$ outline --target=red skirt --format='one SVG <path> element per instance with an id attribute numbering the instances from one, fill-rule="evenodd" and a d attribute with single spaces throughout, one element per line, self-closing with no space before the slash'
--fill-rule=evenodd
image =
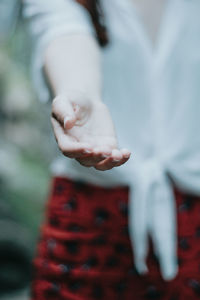
<path id="1" fill-rule="evenodd" d="M 46 217 L 41 229 L 40 239 L 37 248 L 37 252 L 33 262 L 32 300 L 92 300 L 96 299 L 111 300 L 140 300 L 147 299 L 176 300 L 200 299 L 200 197 L 183 194 L 176 190 L 175 195 L 177 207 L 178 229 L 178 254 L 179 272 L 176 278 L 169 282 L 165 282 L 161 279 L 157 258 L 150 249 L 148 260 L 149 273 L 145 276 L 140 276 L 135 269 L 133 263 L 133 253 L 129 237 L 128 226 L 128 199 L 129 191 L 128 187 L 104 188 L 65 178 L 58 177 L 53 179 L 53 185 L 49 200 L 46 205 Z"/>

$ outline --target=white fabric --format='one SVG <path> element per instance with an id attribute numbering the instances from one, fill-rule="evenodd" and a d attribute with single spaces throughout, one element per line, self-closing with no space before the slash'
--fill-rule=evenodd
<path id="1" fill-rule="evenodd" d="M 152 236 L 155 251 L 159 258 L 163 278 L 170 279 L 177 274 L 176 251 L 176 229 L 175 206 L 171 180 L 184 191 L 200 194 L 200 136 L 198 132 L 200 125 L 200 31 L 200 0 L 169 0 L 162 22 L 161 29 L 154 48 L 145 32 L 130 0 L 102 0 L 107 22 L 110 39 L 109 47 L 102 49 L 102 60 L 104 84 L 103 99 L 108 106 L 114 121 L 120 146 L 129 148 L 133 154 L 127 165 L 103 173 L 91 168 L 87 169 L 74 160 L 59 157 L 53 164 L 53 171 L 55 175 L 65 175 L 72 178 L 79 179 L 102 185 L 130 184 L 130 206 L 129 225 L 131 238 L 134 247 L 136 268 L 142 273 L 147 270 L 145 261 L 148 249 L 147 238 L 148 233 Z M 41 0 L 25 0 L 25 15 L 30 17 L 30 28 L 37 38 L 34 62 L 34 77 L 39 96 L 42 101 L 47 100 L 48 90 L 43 78 L 42 69 L 44 52 L 47 45 L 56 35 L 76 33 L 94 34 L 88 13 L 79 5 L 70 0 L 59 0 L 55 1 Z"/>
<path id="2" fill-rule="evenodd" d="M 45 79 L 42 71 L 44 60 L 44 53 L 46 48 L 51 41 L 56 38 L 62 35 L 69 34 L 79 33 L 86 34 L 94 34 L 94 29 L 92 25 L 91 21 L 88 17 L 87 11 L 81 6 L 73 0 L 63 0 L 55 1 L 41 0 L 43 1 L 35 0 L 23 0 L 24 3 L 23 14 L 26 19 L 28 19 L 30 25 L 30 29 L 33 39 L 33 45 L 34 49 L 33 56 L 33 63 L 32 67 L 33 77 L 32 75 L 34 86 L 36 87 L 36 91 L 39 93 L 39 97 L 42 102 L 47 102 L 50 98 L 49 91 L 46 85 Z"/>

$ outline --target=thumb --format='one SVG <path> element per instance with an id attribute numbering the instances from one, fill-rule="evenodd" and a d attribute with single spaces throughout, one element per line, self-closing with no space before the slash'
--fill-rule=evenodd
<path id="1" fill-rule="evenodd" d="M 62 96 L 60 95 L 55 98 L 52 103 L 52 117 L 56 119 L 65 129 L 70 129 L 74 126 L 77 119 L 74 109 L 72 104 L 66 96 Z"/>

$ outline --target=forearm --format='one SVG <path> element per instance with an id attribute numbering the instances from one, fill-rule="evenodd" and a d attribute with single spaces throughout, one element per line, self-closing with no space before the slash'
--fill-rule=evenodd
<path id="1" fill-rule="evenodd" d="M 49 46 L 45 54 L 45 72 L 52 90 L 55 96 L 62 94 L 67 94 L 70 92 L 80 92 L 86 95 L 93 101 L 100 101 L 101 97 L 102 82 L 101 77 L 100 49 L 94 38 L 88 35 L 77 35 L 62 36 L 54 40 Z"/>

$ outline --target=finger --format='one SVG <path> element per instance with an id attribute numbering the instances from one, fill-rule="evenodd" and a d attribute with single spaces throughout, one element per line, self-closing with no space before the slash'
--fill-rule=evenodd
<path id="1" fill-rule="evenodd" d="M 91 167 L 96 165 L 98 163 L 105 159 L 107 156 L 101 153 L 95 154 L 93 151 L 92 155 L 91 155 L 87 157 L 82 157 L 77 159 L 78 162 L 79 160 L 79 163 L 87 167 Z"/>
<path id="2" fill-rule="evenodd" d="M 118 167 L 126 163 L 129 159 L 129 158 L 124 157 L 117 163 L 116 163 L 115 167 Z"/>
<path id="3" fill-rule="evenodd" d="M 115 148 L 112 152 L 112 155 L 106 159 L 99 163 L 95 166 L 95 169 L 105 171 L 105 170 L 109 170 L 119 165 L 120 163 L 123 159 L 123 157 L 120 151 L 116 149 Z"/>
<path id="4" fill-rule="evenodd" d="M 76 120 L 77 119 L 72 105 L 68 99 L 67 98 L 67 97 L 62 96 L 58 96 L 53 100 L 52 105 L 52 117 L 56 119 L 61 125 L 62 126 L 67 129 L 71 129 L 75 124 Z"/>
<path id="5" fill-rule="evenodd" d="M 116 149 L 113 149 L 112 151 L 112 155 L 111 155 L 114 161 L 120 161 L 123 157 L 123 156 L 120 150 Z"/>
<path id="6" fill-rule="evenodd" d="M 92 152 L 92 150 L 90 146 L 86 143 L 81 143 L 77 141 L 71 137 L 64 133 L 63 129 L 59 123 L 58 122 L 58 121 L 53 118 L 51 118 L 53 128 L 55 137 L 58 144 L 59 148 L 64 155 L 71 158 L 77 158 L 82 156 L 86 154 L 87 155 Z"/>
<path id="7" fill-rule="evenodd" d="M 108 146 L 97 146 L 99 147 L 95 147 L 93 150 L 94 155 L 100 155 L 105 156 L 104 158 L 108 157 L 112 155 L 112 148 L 111 148 Z"/>
<path id="8" fill-rule="evenodd" d="M 92 152 L 90 156 L 89 154 L 86 158 L 85 156 L 77 159 L 77 161 L 79 161 L 81 165 L 83 165 L 87 167 L 95 166 L 98 163 L 104 160 L 112 154 L 112 152 L 109 148 L 109 147 L 104 146 L 106 147 L 95 147 Z"/>
<path id="9" fill-rule="evenodd" d="M 131 155 L 131 153 L 128 149 L 124 148 L 120 150 L 121 153 L 123 157 L 122 158 L 119 162 L 119 163 L 116 164 L 117 168 L 118 167 L 126 163 L 129 159 Z"/>
<path id="10" fill-rule="evenodd" d="M 110 170 L 111 169 L 117 166 L 119 162 L 119 160 L 115 160 L 111 157 L 108 158 L 101 162 L 95 165 L 95 169 L 102 171 Z"/>
<path id="11" fill-rule="evenodd" d="M 130 158 L 131 154 L 131 153 L 127 148 L 123 148 L 120 150 L 124 158 Z"/>

